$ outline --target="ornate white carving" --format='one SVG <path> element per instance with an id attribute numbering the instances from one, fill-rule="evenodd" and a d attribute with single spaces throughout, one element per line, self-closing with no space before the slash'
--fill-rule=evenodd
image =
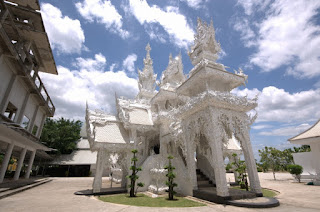
<path id="1" fill-rule="evenodd" d="M 157 76 L 157 74 L 154 74 L 153 69 L 153 62 L 150 56 L 151 46 L 150 48 L 149 42 L 146 47 L 147 55 L 146 53 L 146 58 L 144 58 L 144 66 L 143 71 L 140 71 L 138 68 L 139 79 L 138 83 L 139 89 L 139 93 L 137 97 L 139 99 L 151 99 L 155 94 L 155 90 L 156 84 L 155 84 Z"/>
<path id="2" fill-rule="evenodd" d="M 220 44 L 216 41 L 215 36 L 215 32 L 212 20 L 209 27 L 204 21 L 203 23 L 199 17 L 198 19 L 197 32 L 195 36 L 194 44 L 191 48 L 190 52 L 188 52 L 190 58 L 193 65 L 197 65 L 200 61 L 205 59 L 213 61 L 216 61 L 218 57 L 218 53 L 219 53 L 221 49 Z"/>
<path id="3" fill-rule="evenodd" d="M 149 190 L 153 192 L 160 192 L 164 190 L 165 172 L 163 168 L 167 162 L 168 153 L 174 156 L 173 162 L 176 166 L 178 190 L 187 195 L 192 195 L 192 190 L 197 188 L 195 152 L 205 165 L 201 164 L 198 168 L 202 168 L 217 185 L 217 194 L 224 197 L 229 195 L 225 173 L 224 157 L 229 156 L 234 152 L 243 153 L 245 157 L 251 187 L 254 192 L 261 193 L 260 185 L 252 150 L 249 133 L 250 127 L 257 117 L 257 112 L 252 117 L 246 114 L 257 106 L 257 95 L 253 100 L 246 97 L 240 97 L 230 93 L 232 89 L 245 83 L 247 77 L 241 68 L 233 74 L 225 70 L 225 66 L 216 62 L 221 45 L 216 41 L 213 24 L 208 25 L 199 19 L 194 43 L 189 54 L 194 67 L 189 73 L 189 79 L 184 78 L 181 54 L 174 58 L 170 54 L 168 66 L 162 74 L 160 83 L 158 83 L 160 90 L 156 94 L 155 87 L 156 76 L 153 72 L 152 61 L 150 55 L 151 45 L 147 45 L 143 71 L 139 71 L 139 93 L 136 99 L 131 100 L 116 96 L 117 116 L 112 116 L 100 111 L 90 111 L 87 106 L 86 113 L 87 132 L 91 150 L 99 152 L 97 163 L 100 168 L 114 163 L 108 159 L 112 155 L 118 155 L 117 163 L 113 168 L 119 175 L 121 169 L 123 186 L 125 182 L 124 177 L 128 172 L 130 164 L 130 148 L 138 148 L 138 162 L 143 170 L 140 174 L 140 180 L 146 184 L 141 190 Z M 95 137 L 101 127 L 112 123 L 116 123 L 124 127 L 122 132 L 129 135 L 131 144 L 122 145 L 97 142 Z M 132 111 L 144 110 L 144 115 L 150 117 L 152 124 L 140 122 L 133 123 L 131 119 Z M 103 172 L 99 171 L 93 187 L 97 190 L 101 184 L 99 177 Z M 241 149 L 234 143 L 235 148 L 231 148 L 231 142 L 240 142 Z M 160 148 L 160 154 L 155 154 L 156 148 Z M 146 117 L 138 116 L 145 121 Z M 120 181 L 120 176 L 116 179 Z"/>
<path id="4" fill-rule="evenodd" d="M 159 84 L 160 88 L 163 89 L 170 90 L 172 91 L 179 86 L 185 81 L 185 77 L 183 73 L 183 69 L 181 53 L 179 55 L 174 58 L 173 59 L 171 53 L 169 56 L 169 61 L 167 69 L 164 71 L 163 72 L 161 77 L 161 81 Z"/>

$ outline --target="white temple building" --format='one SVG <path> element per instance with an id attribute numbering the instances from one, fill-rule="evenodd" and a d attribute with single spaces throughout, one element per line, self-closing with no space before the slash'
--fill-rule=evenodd
<path id="1" fill-rule="evenodd" d="M 125 177 L 129 174 L 130 160 L 132 156 L 131 150 L 135 148 L 138 152 L 138 162 L 142 167 L 142 172 L 139 172 L 139 181 L 146 184 L 141 190 L 148 190 L 156 193 L 165 190 L 165 173 L 164 166 L 168 163 L 167 156 L 174 155 L 173 163 L 176 168 L 176 191 L 186 195 L 194 195 L 201 187 L 197 179 L 197 169 L 206 175 L 216 187 L 216 195 L 227 200 L 230 196 L 224 162 L 225 157 L 229 157 L 234 152 L 238 154 L 243 152 L 247 168 L 251 191 L 258 196 L 262 194 L 249 134 L 250 128 L 256 117 L 250 117 L 247 112 L 253 110 L 257 105 L 256 99 L 249 99 L 245 97 L 239 97 L 229 92 L 233 89 L 246 83 L 247 77 L 240 68 L 237 73 L 231 73 L 226 70 L 224 65 L 216 62 L 221 45 L 215 40 L 215 32 L 212 22 L 209 26 L 198 18 L 197 33 L 189 54 L 193 67 L 188 74 L 184 76 L 181 54 L 175 57 L 169 56 L 168 67 L 163 71 L 159 82 L 156 81 L 157 76 L 153 71 L 153 62 L 150 55 L 151 47 L 147 45 L 143 71 L 138 70 L 139 76 L 139 92 L 135 99 L 127 99 L 116 96 L 117 115 L 113 116 L 100 111 L 86 110 L 86 122 L 88 138 L 91 150 L 97 152 L 96 174 L 93 184 L 93 192 L 99 192 L 101 188 L 103 170 L 111 166 L 117 170 L 121 170 L 122 185 L 125 186 L 127 181 Z M 118 158 L 116 163 L 109 158 Z M 160 88 L 157 92 L 156 85 Z"/>
<path id="2" fill-rule="evenodd" d="M 288 139 L 292 144 L 309 145 L 310 145 L 311 151 L 312 152 L 294 153 L 293 154 L 294 160 L 296 164 L 303 166 L 303 169 L 302 178 L 307 178 L 309 174 L 309 179 L 314 179 L 313 183 L 316 185 L 320 185 L 320 162 L 319 164 L 320 158 L 320 120 L 313 125 L 313 126 L 301 133 L 289 139 Z"/>

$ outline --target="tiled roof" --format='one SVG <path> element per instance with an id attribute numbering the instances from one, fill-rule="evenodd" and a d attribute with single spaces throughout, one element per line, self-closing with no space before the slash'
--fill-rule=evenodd
<path id="1" fill-rule="evenodd" d="M 309 138 L 320 137 L 320 120 L 316 123 L 310 128 L 305 131 L 294 137 L 289 139 L 289 141 L 293 141 L 298 140 L 305 139 Z"/>
<path id="2" fill-rule="evenodd" d="M 147 110 L 142 108 L 135 108 L 130 111 L 129 114 L 129 122 L 133 124 L 148 125 L 153 125 L 153 123 L 149 115 Z"/>
<path id="3" fill-rule="evenodd" d="M 75 151 L 74 151 L 70 154 L 61 155 L 53 160 L 50 164 L 65 165 L 85 165 L 96 164 L 97 154 L 97 152 L 92 152 L 89 150 L 77 150 Z"/>
<path id="4" fill-rule="evenodd" d="M 117 122 L 110 122 L 103 126 L 96 126 L 96 135 L 95 139 L 97 142 L 106 143 L 113 143 L 122 144 L 120 143 L 126 144 L 124 143 L 129 143 L 129 138 L 128 133 L 124 128 L 122 124 Z"/>

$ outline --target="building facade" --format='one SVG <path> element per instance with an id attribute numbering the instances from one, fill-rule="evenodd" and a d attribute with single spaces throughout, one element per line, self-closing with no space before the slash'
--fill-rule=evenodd
<path id="1" fill-rule="evenodd" d="M 39 76 L 39 72 L 44 72 L 52 74 L 57 74 L 57 70 L 47 35 L 43 23 L 38 0 L 30 0 L 26 1 L 16 0 L 12 0 L 6 1 L 0 0 L 0 88 L 0 150 L 4 157 L 1 165 L 0 176 L 0 184 L 3 180 L 8 166 L 9 161 L 12 156 L 18 159 L 17 167 L 13 178 L 15 180 L 19 179 L 21 170 L 25 165 L 26 167 L 24 178 L 29 178 L 32 167 L 35 157 L 39 157 L 44 159 L 48 157 L 44 151 L 49 151 L 50 149 L 39 142 L 39 140 L 46 117 L 53 117 L 55 108 L 49 95 L 44 85 Z"/>
<path id="2" fill-rule="evenodd" d="M 168 155 L 174 156 L 173 163 L 175 167 L 177 187 L 177 191 L 186 195 L 193 195 L 199 191 L 201 185 L 197 177 L 197 169 L 205 174 L 216 186 L 216 193 L 219 198 L 226 199 L 230 198 L 225 168 L 224 159 L 235 153 L 243 152 L 247 168 L 251 191 L 258 196 L 262 194 L 249 134 L 250 126 L 258 116 L 250 116 L 246 113 L 254 109 L 257 105 L 257 98 L 251 99 L 234 95 L 230 91 L 241 85 L 245 85 L 247 77 L 241 69 L 232 73 L 228 72 L 224 65 L 216 62 L 221 45 L 215 40 L 215 31 L 212 22 L 210 25 L 198 19 L 197 31 L 194 42 L 188 55 L 194 67 L 184 76 L 181 55 L 175 57 L 169 56 L 168 67 L 163 71 L 159 82 L 156 81 L 156 76 L 153 71 L 153 62 L 150 55 L 150 44 L 146 48 L 147 53 L 144 62 L 144 67 L 142 71 L 138 70 L 139 76 L 139 93 L 135 99 L 116 98 L 118 112 L 116 116 L 108 115 L 101 111 L 92 111 L 87 108 L 86 119 L 88 139 L 92 151 L 97 151 L 96 175 L 93 184 L 93 192 L 100 192 L 103 169 L 112 166 L 122 170 L 122 184 L 125 185 L 132 157 L 130 149 L 138 149 L 138 162 L 142 167 L 139 180 L 146 184 L 143 189 L 158 193 L 157 192 L 166 190 L 165 182 L 165 166 L 168 162 Z M 110 158 L 117 156 L 117 162 L 115 165 Z M 155 89 L 158 84 L 159 90 Z"/>

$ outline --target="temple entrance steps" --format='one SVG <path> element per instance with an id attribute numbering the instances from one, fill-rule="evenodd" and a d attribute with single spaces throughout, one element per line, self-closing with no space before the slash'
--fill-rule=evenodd
<path id="1" fill-rule="evenodd" d="M 196 169 L 197 178 L 197 182 L 198 188 L 214 187 L 217 186 L 211 181 L 213 180 L 210 180 L 203 172 L 202 173 L 200 169 Z"/>
<path id="2" fill-rule="evenodd" d="M 216 188 L 216 184 L 211 181 L 200 169 L 196 169 L 197 179 L 198 190 L 193 190 L 193 197 L 216 203 L 225 204 L 230 204 L 229 201 L 244 199 L 251 199 L 256 197 L 256 194 L 252 192 L 233 188 L 232 187 L 228 188 L 230 196 L 224 196 L 226 197 L 218 196 L 217 193 Z"/>

